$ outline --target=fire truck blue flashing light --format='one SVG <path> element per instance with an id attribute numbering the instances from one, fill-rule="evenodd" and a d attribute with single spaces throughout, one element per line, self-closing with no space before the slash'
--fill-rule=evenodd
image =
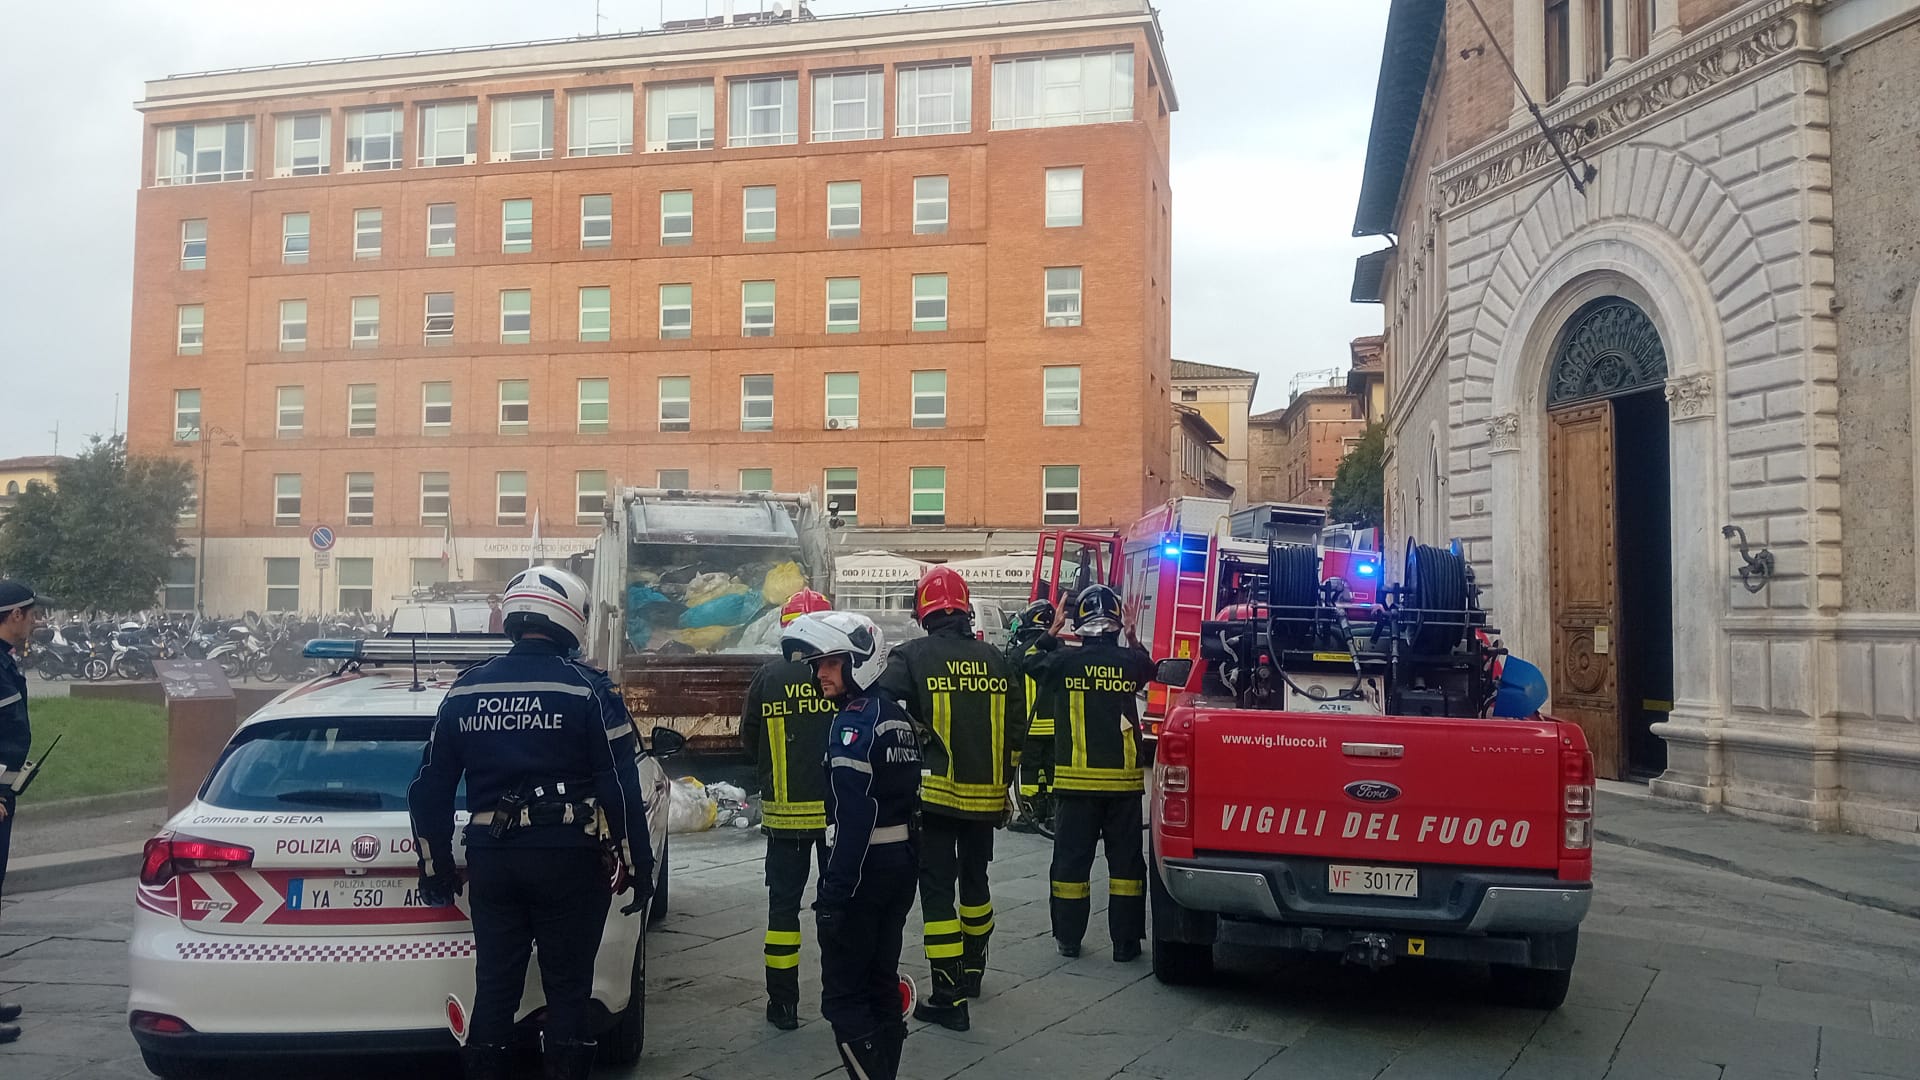
<path id="1" fill-rule="evenodd" d="M 1363 576 L 1371 576 L 1375 574 L 1377 570 L 1376 566 L 1369 562 L 1362 561 L 1356 564 L 1356 572 Z"/>
<path id="2" fill-rule="evenodd" d="M 1163 555 L 1168 558 L 1176 559 L 1181 556 L 1182 550 L 1179 535 L 1168 534 L 1163 537 Z"/>

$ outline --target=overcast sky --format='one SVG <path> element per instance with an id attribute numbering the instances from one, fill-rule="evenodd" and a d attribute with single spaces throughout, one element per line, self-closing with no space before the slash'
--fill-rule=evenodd
<path id="1" fill-rule="evenodd" d="M 265 0 L 96 0 L 62 3 L 11 3 L 0 45 L 0 100 L 15 102 L 8 124 L 13 163 L 0 177 L 0 200 L 12 238 L 0 269 L 0 457 L 52 452 L 57 423 L 63 452 L 124 418 L 127 375 L 134 197 L 139 175 L 140 119 L 132 107 L 148 78 L 221 67 L 569 36 L 592 30 L 594 0 Z M 1254 369 L 1262 375 L 1256 409 L 1283 407 L 1294 374 L 1346 365 L 1348 340 L 1380 329 L 1380 308 L 1347 302 L 1353 258 L 1381 244 L 1348 238 L 1363 158 L 1388 0 L 1160 0 L 1167 52 L 1182 109 L 1174 118 L 1174 352 L 1180 358 Z M 601 0 L 605 31 L 657 26 L 662 0 Z M 813 12 L 824 15 L 897 6 L 875 0 L 812 0 Z M 703 0 L 665 0 L 668 18 L 700 13 Z"/>

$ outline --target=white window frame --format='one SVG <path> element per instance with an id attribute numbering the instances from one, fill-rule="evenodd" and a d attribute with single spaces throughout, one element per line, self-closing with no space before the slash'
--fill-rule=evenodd
<path id="1" fill-rule="evenodd" d="M 423 330 L 425 346 L 447 347 L 452 345 L 456 324 L 455 294 L 450 292 L 425 294 Z M 444 310 L 436 312 L 436 302 L 442 300 Z"/>
<path id="2" fill-rule="evenodd" d="M 300 438 L 304 432 L 304 386 L 281 386 L 276 388 L 276 439 Z"/>
<path id="3" fill-rule="evenodd" d="M 733 147 L 788 145 L 798 143 L 798 78 L 793 74 L 729 80 L 730 124 L 728 146 Z M 778 87 L 778 100 L 772 103 L 754 103 L 755 90 L 767 87 Z M 775 116 L 776 130 L 754 131 L 755 121 L 770 116 Z"/>
<path id="4" fill-rule="evenodd" d="M 302 478 L 300 474 L 274 474 L 274 485 L 273 522 L 276 527 L 296 527 L 301 524 L 302 502 Z"/>
<path id="5" fill-rule="evenodd" d="M 915 525 L 928 525 L 945 526 L 947 516 L 947 479 L 945 466 L 910 467 L 910 480 L 909 523 Z M 916 508 L 917 497 L 924 494 L 938 494 L 941 506 L 937 513 L 931 511 L 923 513 Z M 923 486 L 923 480 L 922 473 L 938 473 L 938 487 Z"/>
<path id="6" fill-rule="evenodd" d="M 374 593 L 373 584 L 374 560 L 369 557 L 336 558 L 337 610 L 341 612 L 372 612 Z M 351 571 L 357 580 L 360 576 L 357 572 L 363 569 L 365 573 L 364 581 L 356 580 L 349 582 L 348 578 Z"/>
<path id="7" fill-rule="evenodd" d="M 353 256 L 355 260 L 379 259 L 382 253 L 384 213 L 381 207 L 355 209 L 354 214 L 354 235 Z M 370 236 L 371 244 L 367 242 Z"/>
<path id="8" fill-rule="evenodd" d="M 912 330 L 922 332 L 935 332 L 947 330 L 949 325 L 949 305 L 948 300 L 949 280 L 947 274 L 917 274 L 912 276 L 910 317 Z M 930 287 L 937 282 L 938 286 L 937 294 L 931 291 L 923 293 L 922 288 L 923 284 Z M 923 310 L 922 304 L 932 305 L 937 303 L 938 317 L 932 314 L 935 309 L 929 305 Z"/>
<path id="9" fill-rule="evenodd" d="M 663 283 L 659 290 L 660 340 L 683 340 L 691 338 L 693 315 L 691 283 Z M 668 289 L 685 290 L 685 302 L 669 303 Z M 669 325 L 668 312 L 685 312 L 684 325 L 675 324 Z"/>
<path id="10" fill-rule="evenodd" d="M 276 120 L 275 177 L 324 175 L 329 172 L 331 115 L 326 112 L 304 112 L 279 116 Z M 308 134 L 300 134 L 303 126 L 308 130 Z"/>
<path id="11" fill-rule="evenodd" d="M 855 467 L 830 467 L 823 470 L 823 498 L 829 509 L 844 526 L 858 525 L 859 468 Z M 851 474 L 850 483 L 844 483 L 848 478 L 843 475 L 836 478 L 836 474 Z M 837 503 L 837 510 L 832 508 Z"/>
<path id="12" fill-rule="evenodd" d="M 202 434 L 202 391 L 197 387 L 174 390 L 174 405 L 173 430 L 175 443 L 198 442 Z M 187 395 L 191 395 L 191 405 L 187 400 Z"/>
<path id="13" fill-rule="evenodd" d="M 306 351 L 309 333 L 308 310 L 307 300 L 301 298 L 281 300 L 280 307 L 278 352 L 295 352 Z"/>
<path id="14" fill-rule="evenodd" d="M 403 167 L 404 110 L 398 104 L 346 110 L 345 172 L 394 170 Z M 375 157 L 368 154 L 369 145 L 384 145 L 387 151 L 384 156 Z M 385 130 L 368 131 L 369 121 L 380 117 L 385 123 L 373 125 Z"/>
<path id="15" fill-rule="evenodd" d="M 693 192 L 689 190 L 672 190 L 660 192 L 660 245 L 665 246 L 685 246 L 693 243 L 694 229 L 694 215 Z M 669 206 L 670 201 L 677 206 L 684 201 L 684 209 L 674 209 Z M 684 227 L 680 226 L 684 218 Z"/>
<path id="16" fill-rule="evenodd" d="M 902 137 L 969 133 L 971 117 L 971 64 L 964 62 L 907 66 L 896 70 L 896 134 Z M 945 101 L 947 120 L 922 120 L 927 104 L 937 101 Z"/>
<path id="17" fill-rule="evenodd" d="M 950 177 L 945 174 L 914 177 L 913 233 L 917 235 L 945 234 L 948 230 L 950 215 Z"/>
<path id="18" fill-rule="evenodd" d="M 490 160 L 494 162 L 544 160 L 553 158 L 554 136 L 554 103 L 552 92 L 533 93 L 491 97 Z"/>
<path id="19" fill-rule="evenodd" d="M 208 248 L 208 219 L 199 219 L 183 219 L 181 223 L 181 243 L 180 270 L 205 270 Z M 198 248 L 198 254 L 192 254 L 196 244 Z"/>
<path id="20" fill-rule="evenodd" d="M 775 381 L 773 374 L 751 374 L 741 376 L 740 387 L 741 400 L 740 431 L 772 431 L 774 426 Z M 764 380 L 764 392 L 760 392 L 760 380 Z M 764 416 L 757 414 L 764 406 Z"/>
<path id="21" fill-rule="evenodd" d="M 473 164 L 477 159 L 477 127 L 478 99 L 423 104 L 419 106 L 420 144 L 416 165 L 420 167 L 443 167 Z"/>
<path id="22" fill-rule="evenodd" d="M 1045 227 L 1050 228 L 1081 227 L 1084 223 L 1084 166 L 1071 166 L 1045 169 Z"/>
<path id="23" fill-rule="evenodd" d="M 573 90 L 568 95 L 569 157 L 631 154 L 633 148 L 633 91 L 631 86 L 611 86 Z"/>
<path id="24" fill-rule="evenodd" d="M 377 348 L 380 338 L 380 296 L 359 296 L 350 298 L 350 349 Z"/>
<path id="25" fill-rule="evenodd" d="M 577 470 L 575 474 L 575 524 L 581 526 L 596 526 L 604 522 L 608 493 L 607 473 L 603 470 Z M 588 509 L 590 499 L 597 501 L 597 509 Z"/>
<path id="26" fill-rule="evenodd" d="M 577 305 L 578 309 L 577 340 L 584 342 L 606 342 L 611 340 L 611 286 L 583 286 L 578 291 Z M 595 302 L 590 306 L 590 300 Z"/>
<path id="27" fill-rule="evenodd" d="M 1082 371 L 1079 365 L 1043 367 L 1043 427 L 1080 426 L 1083 407 L 1083 392 Z M 1056 374 L 1071 373 L 1071 388 L 1063 382 L 1056 385 Z M 1065 407 L 1070 394 L 1071 408 Z"/>
<path id="28" fill-rule="evenodd" d="M 1131 50 L 1103 50 L 998 60 L 993 63 L 991 95 L 992 131 L 1131 121 L 1133 117 L 1134 59 Z"/>
<path id="29" fill-rule="evenodd" d="M 347 472 L 345 476 L 345 524 L 350 527 L 369 527 L 374 524 L 375 504 L 375 474 L 371 472 Z M 357 478 L 362 478 L 363 487 L 356 489 Z"/>
<path id="30" fill-rule="evenodd" d="M 500 344 L 527 344 L 531 342 L 532 294 L 531 289 L 512 289 L 499 292 L 500 322 Z"/>
<path id="31" fill-rule="evenodd" d="M 582 434 L 604 434 L 610 432 L 611 424 L 610 393 L 611 379 L 602 377 L 578 379 L 576 385 L 576 432 Z M 588 412 L 590 406 L 599 406 L 600 419 L 590 419 Z"/>
<path id="32" fill-rule="evenodd" d="M 303 212 L 282 213 L 282 263 L 289 265 L 307 264 L 310 260 L 311 248 L 311 213 Z"/>
<path id="33" fill-rule="evenodd" d="M 657 382 L 657 419 L 659 430 L 663 432 L 685 432 L 691 430 L 691 376 L 660 376 Z M 670 404 L 684 406 L 685 416 L 668 416 Z M 676 385 L 671 388 L 681 392 L 680 396 L 669 396 L 669 383 Z"/>
<path id="34" fill-rule="evenodd" d="M 949 414 L 949 383 L 948 372 L 943 369 L 924 369 L 913 371 L 910 376 L 910 426 L 914 428 L 934 429 L 946 427 Z M 922 390 L 922 376 L 938 377 L 939 385 L 937 392 L 930 388 Z M 939 412 L 922 411 L 923 398 L 930 401 L 937 397 L 939 404 Z"/>
<path id="35" fill-rule="evenodd" d="M 205 329 L 205 312 L 203 303 L 177 306 L 176 341 L 177 355 L 201 355 L 204 349 Z M 195 317 L 189 321 L 190 313 Z"/>
<path id="36" fill-rule="evenodd" d="M 347 433 L 349 437 L 371 437 L 377 435 L 378 407 L 378 385 L 371 383 L 348 385 L 348 414 Z"/>
<path id="37" fill-rule="evenodd" d="M 1081 524 L 1081 468 L 1076 465 L 1042 465 L 1042 526 L 1068 526 Z M 1049 505 L 1053 495 L 1072 494 L 1074 508 L 1070 511 L 1055 511 Z M 1054 473 L 1060 470 L 1072 470 L 1072 487 L 1062 486 L 1055 483 Z"/>
<path id="38" fill-rule="evenodd" d="M 880 69 L 818 73 L 814 76 L 812 86 L 813 120 L 811 142 L 851 141 L 882 138 L 884 131 L 884 77 Z"/>
<path id="39" fill-rule="evenodd" d="M 421 421 L 423 436 L 443 436 L 451 433 L 454 405 L 453 383 L 442 380 L 421 383 Z M 446 420 L 433 420 L 432 409 L 443 408 L 446 412 Z M 435 394 L 444 387 L 445 401 L 433 400 Z"/>
<path id="40" fill-rule="evenodd" d="M 1084 306 L 1083 293 L 1084 267 L 1049 267 L 1043 271 L 1043 326 L 1051 328 L 1076 327 L 1083 325 Z M 1072 305 L 1071 311 L 1067 310 L 1063 303 L 1070 298 Z M 1069 273 L 1073 276 L 1071 285 L 1065 284 Z M 1056 312 L 1056 300 L 1061 301 L 1062 305 Z"/>
<path id="41" fill-rule="evenodd" d="M 860 378 L 859 372 L 829 372 L 824 374 L 824 420 L 829 428 L 857 428 L 859 420 Z M 836 380 L 840 380 L 840 386 L 836 388 Z"/>
<path id="42" fill-rule="evenodd" d="M 533 249 L 534 230 L 533 217 L 533 200 L 529 198 L 502 199 L 501 206 L 501 253 L 530 253 Z M 514 211 L 521 208 L 525 210 L 525 217 L 516 217 Z"/>
<path id="43" fill-rule="evenodd" d="M 838 239 L 860 237 L 862 225 L 862 184 L 860 180 L 829 182 L 827 186 L 827 236 Z"/>
<path id="44" fill-rule="evenodd" d="M 742 215 L 743 241 L 751 243 L 774 242 L 777 238 L 777 188 L 771 185 L 746 186 L 742 190 Z M 766 206 L 755 206 L 756 198 L 764 198 Z"/>
<path id="45" fill-rule="evenodd" d="M 612 247 L 613 229 L 613 196 L 609 193 L 581 195 L 580 219 L 581 223 L 580 242 L 582 250 Z M 604 211 L 590 210 L 589 200 L 605 200 Z"/>
<path id="46" fill-rule="evenodd" d="M 496 526 L 526 525 L 527 520 L 528 478 L 525 471 L 498 471 L 496 475 Z M 508 499 L 519 499 L 519 510 L 508 510 Z"/>
<path id="47" fill-rule="evenodd" d="M 647 87 L 647 152 L 674 152 L 713 149 L 715 141 L 715 88 L 712 80 L 704 81 L 661 84 Z M 682 122 L 691 121 L 690 131 Z"/>
<path id="48" fill-rule="evenodd" d="M 741 337 L 771 337 L 775 335 L 776 317 L 776 283 L 771 280 L 742 281 L 741 290 Z"/>
<path id="49" fill-rule="evenodd" d="M 524 435 L 530 432 L 530 379 L 508 379 L 498 381 L 498 392 L 497 433 L 503 435 Z"/>
<path id="50" fill-rule="evenodd" d="M 450 257 L 455 255 L 457 250 L 457 224 L 458 218 L 457 203 L 434 203 L 427 206 L 427 256 L 432 257 Z M 437 221 L 441 217 L 447 219 Z"/>
<path id="51" fill-rule="evenodd" d="M 230 119 L 160 127 L 156 134 L 155 186 L 239 181 L 253 179 L 254 122 L 250 119 Z"/>
<path id="52" fill-rule="evenodd" d="M 446 525 L 450 522 L 451 500 L 451 473 L 444 471 L 428 471 L 419 473 L 419 519 L 422 526 Z M 431 508 L 436 499 L 439 504 L 439 510 Z M 437 480 L 437 487 L 429 486 Z"/>
<path id="53" fill-rule="evenodd" d="M 861 323 L 861 279 L 857 277 L 827 278 L 825 330 L 830 334 L 859 332 Z M 847 295 L 849 285 L 851 296 Z"/>
<path id="54" fill-rule="evenodd" d="M 300 584 L 301 560 L 296 557 L 272 557 L 264 559 L 265 567 L 266 593 L 265 610 L 270 613 L 279 614 L 295 613 L 299 610 L 301 590 Z M 290 566 L 293 572 L 293 584 L 275 584 L 274 579 L 276 566 L 283 569 Z M 283 595 L 277 598 L 276 594 L 292 593 L 290 601 Z"/>
<path id="55" fill-rule="evenodd" d="M 742 468 L 737 471 L 737 486 L 739 491 L 773 491 L 773 470 L 769 467 L 759 467 L 757 468 Z M 764 484 L 758 482 L 749 487 L 748 474 L 765 474 Z"/>

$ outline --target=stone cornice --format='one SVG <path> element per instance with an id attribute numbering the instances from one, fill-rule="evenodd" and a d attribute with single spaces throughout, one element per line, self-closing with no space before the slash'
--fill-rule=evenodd
<path id="1" fill-rule="evenodd" d="M 1641 62 L 1636 69 L 1544 110 L 1547 122 L 1569 154 L 1592 151 L 1644 130 L 1687 104 L 1748 77 L 1795 52 L 1816 59 L 1813 0 L 1767 0 L 1734 13 L 1691 36 L 1674 49 Z M 1532 123 L 1511 130 L 1439 166 L 1436 172 L 1446 215 L 1452 215 L 1549 170 L 1560 170 L 1558 156 Z"/>

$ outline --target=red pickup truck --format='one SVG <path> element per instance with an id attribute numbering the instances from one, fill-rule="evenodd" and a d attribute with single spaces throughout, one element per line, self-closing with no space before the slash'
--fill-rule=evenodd
<path id="1" fill-rule="evenodd" d="M 1206 668 L 1198 695 L 1178 691 L 1160 736 L 1151 779 L 1153 966 L 1162 982 L 1193 982 L 1211 973 L 1215 945 L 1331 952 L 1373 969 L 1412 957 L 1489 962 L 1494 996 L 1507 1003 L 1553 1009 L 1565 998 L 1582 920 L 1591 902 L 1593 763 L 1579 727 L 1539 715 L 1537 671 L 1499 650 L 1484 624 L 1470 570 L 1456 553 L 1422 547 L 1410 556 L 1406 584 L 1390 588 L 1372 626 L 1349 626 L 1331 596 L 1314 597 L 1315 578 L 1273 556 L 1266 602 L 1248 620 L 1204 624 L 1201 654 Z M 1189 684 L 1188 660 L 1166 660 L 1157 681 L 1177 687 Z M 1304 682 L 1326 700 L 1312 712 L 1300 710 Z"/>

